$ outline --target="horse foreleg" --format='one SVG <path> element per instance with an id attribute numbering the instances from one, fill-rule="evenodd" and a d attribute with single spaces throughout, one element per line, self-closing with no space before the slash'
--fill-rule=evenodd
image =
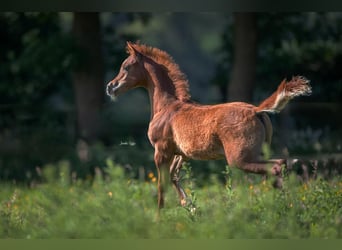
<path id="1" fill-rule="evenodd" d="M 166 187 L 168 180 L 168 168 L 170 165 L 172 158 L 166 154 L 157 147 L 155 147 L 155 150 L 154 159 L 157 170 L 158 176 L 158 181 L 157 185 L 158 191 L 158 208 L 160 209 L 164 207 L 164 191 Z"/>
<path id="2" fill-rule="evenodd" d="M 181 186 L 179 182 L 179 172 L 182 166 L 183 161 L 183 157 L 179 155 L 175 155 L 172 163 L 170 167 L 170 175 L 172 183 L 178 194 L 180 202 L 181 205 L 184 206 L 186 205 L 186 198 L 187 198 L 186 194 Z"/>

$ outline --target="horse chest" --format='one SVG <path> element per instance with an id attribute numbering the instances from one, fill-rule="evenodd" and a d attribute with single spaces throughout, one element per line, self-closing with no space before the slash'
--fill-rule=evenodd
<path id="1" fill-rule="evenodd" d="M 172 132 L 170 124 L 164 119 L 162 118 L 156 118 L 158 119 L 154 119 L 150 122 L 148 130 L 148 137 L 150 141 L 153 146 L 157 143 L 161 141 L 165 142 L 166 141 L 172 141 Z"/>

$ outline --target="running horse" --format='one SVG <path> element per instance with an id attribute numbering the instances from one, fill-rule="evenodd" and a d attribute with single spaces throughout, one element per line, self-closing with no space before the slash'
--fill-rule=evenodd
<path id="1" fill-rule="evenodd" d="M 181 206 L 185 206 L 187 202 L 187 197 L 179 182 L 179 173 L 183 162 L 188 159 L 209 160 L 225 158 L 229 166 L 234 166 L 244 171 L 258 174 L 275 176 L 277 180 L 281 178 L 282 167 L 287 163 L 285 159 L 278 159 L 262 160 L 261 155 L 262 143 L 271 143 L 272 131 L 272 125 L 267 113 L 279 113 L 291 99 L 297 96 L 311 94 L 311 88 L 307 79 L 301 76 L 295 76 L 289 81 L 284 79 L 273 94 L 257 106 L 242 102 L 235 102 L 212 105 L 201 105 L 191 101 L 187 77 L 181 71 L 171 56 L 162 50 L 141 44 L 127 42 L 126 50 L 129 55 L 123 62 L 117 76 L 107 84 L 107 94 L 113 98 L 131 89 L 138 87 L 144 87 L 148 91 L 151 107 L 151 117 L 148 130 L 148 137 L 155 150 L 154 159 L 158 174 L 158 209 L 162 208 L 164 204 L 164 191 L 166 182 L 169 177 L 178 194 Z"/>

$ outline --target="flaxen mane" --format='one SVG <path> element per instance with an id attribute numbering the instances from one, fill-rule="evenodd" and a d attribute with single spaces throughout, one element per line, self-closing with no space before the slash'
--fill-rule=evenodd
<path id="1" fill-rule="evenodd" d="M 131 44 L 136 50 L 144 56 L 149 58 L 153 60 L 157 63 L 166 67 L 168 75 L 172 81 L 176 89 L 176 97 L 178 100 L 186 102 L 190 100 L 191 97 L 189 91 L 189 86 L 188 81 L 186 76 L 179 68 L 178 64 L 176 64 L 172 57 L 167 53 L 157 48 L 150 47 L 142 44 Z M 128 53 L 130 48 L 127 48 Z"/>

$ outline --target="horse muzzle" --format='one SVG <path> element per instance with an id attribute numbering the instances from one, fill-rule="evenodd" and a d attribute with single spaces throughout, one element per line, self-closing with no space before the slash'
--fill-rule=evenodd
<path id="1" fill-rule="evenodd" d="M 118 94 L 118 90 L 120 85 L 119 82 L 110 82 L 107 84 L 106 93 L 107 91 L 107 95 L 112 96 L 117 96 Z"/>

